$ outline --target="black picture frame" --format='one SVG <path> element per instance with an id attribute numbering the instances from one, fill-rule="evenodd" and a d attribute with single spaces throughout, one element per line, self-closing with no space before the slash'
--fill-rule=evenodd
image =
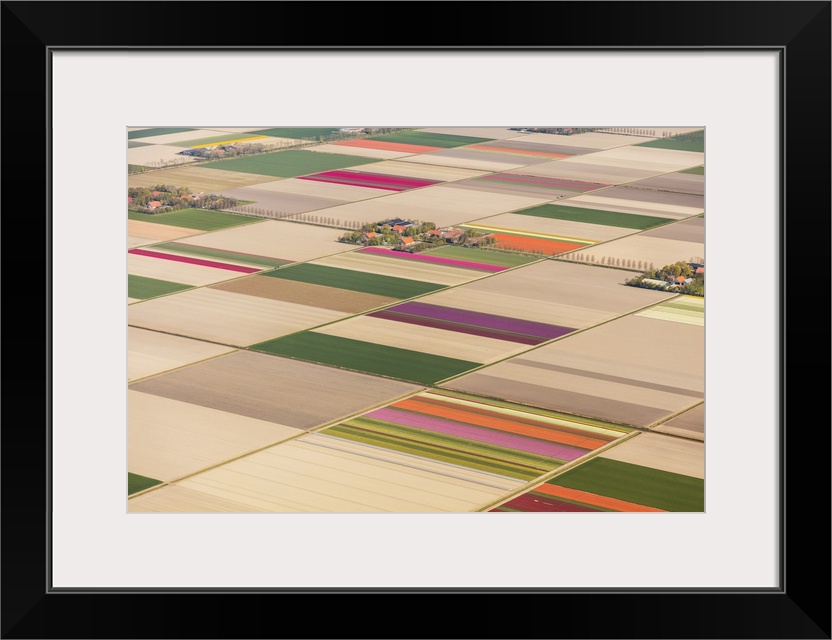
<path id="1" fill-rule="evenodd" d="M 3 182 L 8 207 L 27 184 L 29 216 L 4 215 L 3 294 L 11 312 L 4 314 L 4 426 L 2 436 L 2 638 L 458 637 L 685 638 L 830 638 L 830 440 L 828 359 L 829 313 L 828 283 L 830 223 L 830 2 L 569 2 L 396 3 L 395 15 L 419 15 L 418 25 L 392 18 L 392 6 L 380 3 L 218 2 L 171 2 L 12 2 L 2 2 Z M 51 223 L 49 93 L 51 52 L 63 49 L 98 51 L 132 47 L 191 50 L 265 48 L 426 49 L 612 49 L 658 51 L 670 49 L 778 51 L 781 65 L 781 328 L 780 587 L 775 589 L 445 590 L 416 589 L 200 590 L 119 590 L 55 591 L 49 577 L 51 374 Z M 272 4 L 278 4 L 283 19 L 310 29 L 286 29 L 278 43 L 270 30 L 234 30 L 217 43 L 214 26 L 226 22 L 231 11 L 236 23 L 265 19 Z M 188 29 L 149 28 L 135 16 L 154 16 L 155 23 L 188 24 Z M 395 626 L 373 625 L 369 605 L 384 610 Z M 312 622 L 286 614 L 300 607 L 319 608 Z M 323 615 L 324 608 L 343 603 L 352 614 Z M 805 363 L 821 359 L 822 376 Z M 42 254 L 32 255 L 38 237 L 43 237 Z M 788 292 L 796 313 L 788 323 Z M 510 29 L 512 19 L 523 20 L 523 30 Z M 460 29 L 454 10 L 463 14 L 466 29 Z M 461 615 L 460 597 L 473 608 Z M 792 256 L 792 273 L 786 271 L 786 257 Z M 460 620 L 454 629 L 439 621 Z M 394 45 L 389 26 L 396 23 Z"/>

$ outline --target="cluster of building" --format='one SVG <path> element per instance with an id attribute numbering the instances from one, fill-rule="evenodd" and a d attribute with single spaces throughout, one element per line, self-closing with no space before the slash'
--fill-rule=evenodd
<path id="1" fill-rule="evenodd" d="M 431 227 L 435 225 L 418 225 L 419 232 L 412 231 L 418 226 L 412 221 L 399 218 L 394 218 L 380 222 L 375 225 L 376 231 L 365 231 L 360 234 L 358 241 L 366 245 L 391 244 L 391 235 L 395 237 L 395 249 L 409 251 L 417 250 L 442 243 L 449 244 L 478 244 L 486 240 L 490 236 L 469 237 L 469 232 L 452 227 L 442 229 L 430 228 L 424 228 L 427 226 Z"/>

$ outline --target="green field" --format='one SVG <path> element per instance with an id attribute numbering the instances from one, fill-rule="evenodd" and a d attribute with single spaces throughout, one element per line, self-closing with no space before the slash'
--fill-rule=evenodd
<path id="1" fill-rule="evenodd" d="M 144 214 L 128 210 L 128 219 L 137 220 L 206 231 L 210 231 L 263 221 L 262 219 L 201 209 L 189 208 L 170 212 L 154 214 Z"/>
<path id="2" fill-rule="evenodd" d="M 682 512 L 704 512 L 704 480 L 697 478 L 603 458 L 597 457 L 551 480 L 550 484 L 589 492 L 667 511 Z"/>
<path id="3" fill-rule="evenodd" d="M 313 332 L 303 332 L 249 346 L 250 349 L 398 379 L 428 385 L 481 366 L 477 363 L 441 356 Z"/>
<path id="4" fill-rule="evenodd" d="M 487 142 L 493 139 L 467 136 L 450 135 L 425 132 L 411 131 L 406 132 L 386 134 L 369 138 L 370 139 L 398 143 L 438 147 L 443 148 L 450 148 Z"/>
<path id="5" fill-rule="evenodd" d="M 531 480 L 560 466 L 562 462 L 540 455 L 509 449 L 505 447 L 473 441 L 455 436 L 443 434 L 364 417 L 359 417 L 321 431 L 325 434 L 397 451 L 526 481 Z"/>
<path id="6" fill-rule="evenodd" d="M 622 228 L 645 230 L 674 220 L 665 218 L 592 209 L 545 204 L 527 209 L 511 212 L 516 214 L 555 219 Z"/>
<path id="7" fill-rule="evenodd" d="M 139 173 L 148 170 L 148 168 L 142 165 L 128 164 L 128 174 L 135 173 Z"/>
<path id="8" fill-rule="evenodd" d="M 153 245 L 155 249 L 160 249 L 174 251 L 180 253 L 189 255 L 209 257 L 255 265 L 271 267 L 277 267 L 292 263 L 292 261 L 269 257 L 235 252 L 191 245 L 184 243 L 172 242 Z"/>
<path id="9" fill-rule="evenodd" d="M 151 487 L 161 484 L 162 481 L 136 474 L 128 472 L 128 496 Z"/>
<path id="10" fill-rule="evenodd" d="M 680 173 L 692 174 L 697 175 L 704 175 L 705 169 L 703 165 L 698 167 L 694 167 L 689 169 L 681 170 Z"/>
<path id="11" fill-rule="evenodd" d="M 283 269 L 269 272 L 262 275 L 331 287 L 364 293 L 368 293 L 400 299 L 409 298 L 445 288 L 445 285 L 424 282 L 413 280 L 307 263 L 303 263 Z"/>
<path id="12" fill-rule="evenodd" d="M 146 299 L 192 288 L 192 285 L 177 283 L 128 274 L 128 298 Z"/>
<path id="13" fill-rule="evenodd" d="M 196 129 L 192 128 L 161 127 L 159 128 L 153 128 L 133 131 L 129 131 L 127 135 L 129 141 L 130 140 L 140 138 L 184 132 L 193 131 Z"/>
<path id="14" fill-rule="evenodd" d="M 704 152 L 704 130 L 699 130 L 674 136 L 641 143 L 638 146 L 696 152 Z"/>
<path id="15" fill-rule="evenodd" d="M 321 153 L 299 150 L 288 150 L 199 164 L 201 167 L 288 178 L 325 171 L 378 162 L 377 158 L 364 158 L 339 154 Z"/>
<path id="16" fill-rule="evenodd" d="M 279 127 L 249 132 L 245 134 L 250 136 L 261 135 L 297 139 L 302 139 L 313 138 L 317 140 L 321 136 L 327 137 L 338 131 L 340 128 L 324 127 Z"/>
<path id="17" fill-rule="evenodd" d="M 536 261 L 540 258 L 525 255 L 505 253 L 493 250 L 454 246 L 446 246 L 424 252 L 424 255 L 437 256 L 451 259 L 464 260 L 486 264 L 500 266 L 512 267 L 521 265 Z"/>

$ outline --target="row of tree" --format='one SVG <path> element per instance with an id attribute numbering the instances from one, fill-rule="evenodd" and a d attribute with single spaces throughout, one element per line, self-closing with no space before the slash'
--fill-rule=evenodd
<path id="1" fill-rule="evenodd" d="M 664 290 L 671 286 L 677 288 L 679 292 L 689 295 L 704 296 L 705 292 L 704 279 L 704 272 L 697 274 L 690 264 L 682 261 L 677 262 L 657 269 L 653 268 L 646 270 L 641 274 L 625 280 L 625 284 L 638 287 L 651 289 Z M 682 284 L 671 285 L 672 281 L 681 276 L 689 281 Z"/>

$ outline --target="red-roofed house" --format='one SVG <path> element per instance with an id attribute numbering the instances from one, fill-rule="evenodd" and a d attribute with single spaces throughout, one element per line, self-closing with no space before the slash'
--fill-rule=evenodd
<path id="1" fill-rule="evenodd" d="M 157 197 L 162 194 L 161 193 L 160 191 L 159 191 L 152 191 L 152 196 Z"/>
<path id="2" fill-rule="evenodd" d="M 411 237 L 403 237 L 399 239 L 399 241 L 403 246 L 412 246 L 415 242 L 415 240 Z"/>
<path id="3" fill-rule="evenodd" d="M 375 232 L 364 232 L 361 236 L 361 240 L 364 241 L 368 241 L 380 235 L 381 234 L 379 234 Z"/>
<path id="4" fill-rule="evenodd" d="M 695 272 L 696 275 L 704 275 L 704 267 L 698 267 Z"/>
<path id="5" fill-rule="evenodd" d="M 152 201 L 148 202 L 147 207 L 153 209 L 158 208 L 162 206 L 162 203 L 159 201 Z"/>
<path id="6" fill-rule="evenodd" d="M 440 237 L 442 236 L 442 232 L 440 230 L 432 229 L 434 230 L 430 230 L 426 233 L 430 236 L 435 236 Z"/>
<path id="7" fill-rule="evenodd" d="M 400 233 L 404 232 L 407 228 L 406 226 L 400 225 L 393 225 L 392 230 L 398 233 Z"/>
<path id="8" fill-rule="evenodd" d="M 132 203 L 133 199 L 132 197 L 128 196 L 128 203 Z"/>

